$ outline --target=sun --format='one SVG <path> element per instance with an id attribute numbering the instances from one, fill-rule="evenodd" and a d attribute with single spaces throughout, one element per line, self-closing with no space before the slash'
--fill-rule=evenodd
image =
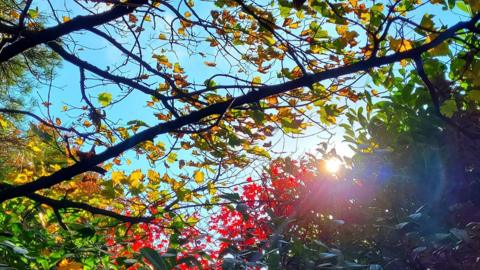
<path id="1" fill-rule="evenodd" d="M 325 167 L 328 172 L 333 173 L 337 173 L 339 170 L 341 166 L 342 162 L 337 158 L 333 157 L 334 158 L 330 158 L 325 161 Z"/>

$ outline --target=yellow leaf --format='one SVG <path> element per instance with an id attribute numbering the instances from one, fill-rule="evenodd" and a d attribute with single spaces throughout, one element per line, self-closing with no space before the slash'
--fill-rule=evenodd
<path id="1" fill-rule="evenodd" d="M 62 167 L 60 165 L 56 164 L 50 164 L 50 168 L 51 168 L 55 171 L 57 171 L 61 169 Z"/>
<path id="2" fill-rule="evenodd" d="M 148 179 L 153 183 L 159 183 L 160 181 L 160 174 L 157 172 L 153 170 L 148 170 L 147 175 Z"/>
<path id="3" fill-rule="evenodd" d="M 268 35 L 267 34 L 263 35 L 263 38 L 266 44 L 271 46 L 275 45 L 276 41 L 274 37 L 272 35 Z"/>
<path id="4" fill-rule="evenodd" d="M 186 11 L 184 14 L 185 17 L 188 18 L 192 15 L 191 14 L 189 11 Z"/>
<path id="5" fill-rule="evenodd" d="M 37 146 L 33 141 L 31 141 L 28 143 L 28 147 L 33 151 L 37 153 L 41 152 L 42 150 L 38 147 Z"/>
<path id="6" fill-rule="evenodd" d="M 71 20 L 68 16 L 63 16 L 63 22 L 65 23 Z"/>
<path id="7" fill-rule="evenodd" d="M 144 174 L 142 173 L 140 169 L 136 169 L 138 170 L 134 170 L 130 175 L 129 179 L 132 187 L 136 188 L 140 186 L 141 182 L 144 178 Z"/>
<path id="8" fill-rule="evenodd" d="M 30 177 L 25 173 L 21 173 L 17 174 L 14 180 L 14 183 L 17 184 L 23 184 L 29 182 L 31 177 Z"/>
<path id="9" fill-rule="evenodd" d="M 303 10 L 298 10 L 296 13 L 297 18 L 299 19 L 303 19 L 305 17 L 304 14 Z"/>
<path id="10" fill-rule="evenodd" d="M 112 181 L 115 185 L 116 184 L 124 183 L 126 179 L 126 177 L 124 173 L 119 171 L 113 171 L 111 175 Z"/>
<path id="11" fill-rule="evenodd" d="M 204 181 L 204 173 L 202 171 L 196 170 L 198 171 L 195 171 L 193 176 L 196 183 L 198 184 L 202 184 Z"/>
<path id="12" fill-rule="evenodd" d="M 252 85 L 255 86 L 260 86 L 262 81 L 260 77 L 259 76 L 255 76 L 252 80 Z"/>
<path id="13" fill-rule="evenodd" d="M 365 12 L 360 14 L 360 19 L 364 21 L 365 22 L 369 22 L 371 18 L 370 12 Z"/>
<path id="14" fill-rule="evenodd" d="M 173 68 L 174 73 L 184 73 L 184 72 L 183 68 L 181 68 L 179 63 L 175 63 L 174 66 L 174 70 Z"/>
<path id="15" fill-rule="evenodd" d="M 5 129 L 9 126 L 8 122 L 4 120 L 4 119 L 0 114 L 0 128 Z"/>
<path id="16" fill-rule="evenodd" d="M 160 91 L 165 91 L 170 89 L 170 85 L 167 83 L 160 83 L 158 89 Z"/>
<path id="17" fill-rule="evenodd" d="M 170 163 L 174 163 L 177 159 L 177 154 L 173 152 L 171 153 L 167 156 L 167 162 Z"/>
<path id="18" fill-rule="evenodd" d="M 162 40 L 167 40 L 167 39 L 166 35 L 162 33 L 163 34 L 159 34 L 159 39 Z"/>
<path id="19" fill-rule="evenodd" d="M 348 29 L 348 26 L 346 25 L 337 25 L 336 28 L 337 33 L 341 36 L 344 36 Z"/>
<path id="20" fill-rule="evenodd" d="M 213 182 L 209 182 L 207 186 L 209 194 L 212 196 L 216 195 L 216 192 L 217 190 L 214 183 Z"/>
<path id="21" fill-rule="evenodd" d="M 289 28 L 293 29 L 297 29 L 299 26 L 299 22 L 295 22 L 297 23 L 293 23 L 288 25 L 289 27 Z"/>
<path id="22" fill-rule="evenodd" d="M 390 48 L 393 50 L 397 52 L 401 52 L 409 50 L 413 48 L 413 45 L 411 41 L 405 39 L 401 39 L 397 40 L 391 37 L 389 37 L 390 44 Z"/>
<path id="23" fill-rule="evenodd" d="M 191 225 L 195 225 L 199 220 L 198 218 L 194 216 L 190 216 L 187 220 L 187 223 Z"/>
<path id="24" fill-rule="evenodd" d="M 166 66 L 169 68 L 172 68 L 173 66 L 169 61 L 168 57 L 164 55 L 157 55 L 155 54 L 151 57 L 154 58 L 155 58 L 159 64 Z"/>
<path id="25" fill-rule="evenodd" d="M 147 14 L 144 18 L 145 21 L 147 22 L 151 22 L 151 17 L 148 15 Z"/>
<path id="26" fill-rule="evenodd" d="M 384 5 L 382 4 L 377 4 L 371 7 L 372 11 L 380 13 L 384 10 Z"/>

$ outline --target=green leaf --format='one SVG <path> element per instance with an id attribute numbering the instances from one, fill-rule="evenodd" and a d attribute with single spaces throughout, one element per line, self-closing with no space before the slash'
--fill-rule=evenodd
<path id="1" fill-rule="evenodd" d="M 141 127 L 140 126 L 148 127 L 150 126 L 143 121 L 139 120 L 132 120 L 128 122 L 127 121 L 127 125 L 133 125 Z"/>
<path id="2" fill-rule="evenodd" d="M 268 158 L 270 158 L 270 154 L 262 147 L 258 146 L 254 146 L 247 150 L 247 151 L 251 153 L 256 155 L 261 156 Z"/>
<path id="3" fill-rule="evenodd" d="M 103 106 L 107 106 L 111 103 L 112 99 L 112 95 L 110 93 L 104 92 L 99 94 L 98 99 L 99 103 Z"/>
<path id="4" fill-rule="evenodd" d="M 471 9 L 466 3 L 462 1 L 458 1 L 456 4 L 456 7 L 462 11 L 466 13 L 471 14 Z"/>
<path id="5" fill-rule="evenodd" d="M 252 118 L 255 122 L 255 124 L 263 124 L 265 120 L 265 115 L 263 111 L 258 110 L 254 110 L 247 113 L 252 117 Z"/>
<path id="6" fill-rule="evenodd" d="M 207 88 L 213 88 L 217 85 L 215 81 L 211 79 L 206 79 L 204 83 Z"/>
<path id="7" fill-rule="evenodd" d="M 420 25 L 424 28 L 431 30 L 433 29 L 434 25 L 434 23 L 432 19 L 433 16 L 429 14 L 424 14 L 423 19 L 422 17 L 421 23 Z"/>
<path id="8" fill-rule="evenodd" d="M 140 253 L 154 266 L 154 269 L 159 270 L 164 270 L 162 269 L 168 270 L 172 268 L 166 260 L 159 255 L 159 253 L 152 249 L 147 247 L 140 249 Z"/>
<path id="9" fill-rule="evenodd" d="M 225 193 L 227 194 L 223 194 L 218 197 L 223 198 L 232 202 L 236 202 L 240 201 L 241 198 L 240 197 L 238 193 Z"/>
<path id="10" fill-rule="evenodd" d="M 292 8 L 292 3 L 286 0 L 281 0 L 277 3 L 279 3 L 280 16 L 284 18 L 287 18 L 290 14 L 290 12 Z"/>
<path id="11" fill-rule="evenodd" d="M 447 117 L 452 117 L 453 115 L 457 110 L 457 108 L 455 100 L 447 100 L 441 105 L 440 110 L 441 114 Z"/>
<path id="12" fill-rule="evenodd" d="M 480 90 L 473 90 L 469 92 L 468 91 L 467 98 L 470 100 L 476 102 L 480 102 Z"/>
<path id="13" fill-rule="evenodd" d="M 34 19 L 38 18 L 39 14 L 39 12 L 38 8 L 34 9 L 30 9 L 28 10 L 28 14 L 31 19 Z"/>

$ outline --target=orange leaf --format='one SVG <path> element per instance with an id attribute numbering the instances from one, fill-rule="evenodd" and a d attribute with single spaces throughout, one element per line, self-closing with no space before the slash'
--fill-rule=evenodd
<path id="1" fill-rule="evenodd" d="M 212 62 L 205 61 L 204 64 L 210 67 L 215 67 L 216 65 L 216 63 Z"/>

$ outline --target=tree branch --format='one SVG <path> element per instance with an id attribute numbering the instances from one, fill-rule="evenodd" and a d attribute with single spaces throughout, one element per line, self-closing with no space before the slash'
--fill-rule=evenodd
<path id="1" fill-rule="evenodd" d="M 122 215 L 115 212 L 95 207 L 85 203 L 76 202 L 68 200 L 57 200 L 36 194 L 31 194 L 27 196 L 27 197 L 39 203 L 47 205 L 51 207 L 58 212 L 58 209 L 65 209 L 72 208 L 84 210 L 92 214 L 105 216 L 110 217 L 122 222 L 137 223 L 148 223 L 153 221 L 154 217 L 150 216 L 141 216 L 139 217 Z"/>
<path id="2" fill-rule="evenodd" d="M 153 221 L 156 218 L 152 216 L 127 216 L 119 214 L 115 212 L 95 207 L 85 203 L 71 201 L 66 199 L 58 200 L 54 199 L 44 196 L 37 194 L 33 193 L 26 196 L 27 197 L 35 202 L 47 205 L 53 208 L 58 219 L 60 217 L 59 222 L 61 221 L 61 218 L 58 212 L 59 209 L 66 209 L 71 208 L 80 209 L 96 215 L 101 215 L 110 217 L 122 222 L 139 223 L 148 223 Z M 11 186 L 7 184 L 0 183 L 0 190 L 5 189 Z"/>
<path id="3" fill-rule="evenodd" d="M 80 16 L 74 18 L 67 22 L 39 31 L 23 31 L 21 37 L 4 48 L 0 52 L 0 63 L 4 62 L 35 46 L 49 42 L 57 39 L 72 32 L 89 28 L 104 24 L 121 17 L 132 12 L 138 7 L 148 3 L 148 0 L 132 0 L 116 5 L 108 11 L 94 15 Z M 6 27 L 1 27 L 0 30 L 10 31 L 10 29 Z"/>
<path id="4" fill-rule="evenodd" d="M 420 57 L 414 59 L 416 65 L 416 69 L 418 74 L 422 80 L 430 94 L 434 108 L 435 114 L 446 123 L 460 131 L 464 135 L 473 140 L 480 138 L 480 134 L 476 133 L 464 128 L 451 119 L 445 116 L 441 113 L 440 106 L 441 106 L 440 101 L 437 90 L 433 83 L 431 82 L 426 73 L 423 66 L 423 62 Z"/>
<path id="5" fill-rule="evenodd" d="M 50 48 L 57 53 L 64 59 L 69 62 L 81 68 L 89 71 L 111 81 L 129 86 L 142 92 L 146 94 L 151 95 L 157 98 L 162 101 L 162 103 L 174 116 L 178 117 L 176 110 L 168 103 L 165 96 L 152 89 L 148 87 L 138 83 L 130 79 L 112 74 L 106 71 L 102 70 L 95 66 L 87 62 L 80 59 L 74 55 L 69 53 L 60 45 L 56 42 L 52 41 L 47 43 Z"/>

